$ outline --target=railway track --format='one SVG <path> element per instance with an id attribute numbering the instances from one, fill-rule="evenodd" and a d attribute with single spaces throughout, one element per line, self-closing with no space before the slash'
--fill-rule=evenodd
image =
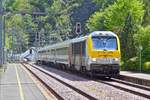
<path id="1" fill-rule="evenodd" d="M 111 81 L 113 81 L 127 85 L 131 86 L 145 90 L 150 91 L 150 87 L 142 85 L 132 83 L 132 82 L 125 81 L 120 79 L 112 78 Z"/>
<path id="2" fill-rule="evenodd" d="M 136 95 L 141 96 L 145 98 L 150 99 L 150 87 L 148 87 L 140 85 L 125 81 L 113 78 L 111 79 L 106 81 L 102 80 L 97 80 L 97 79 L 93 81 L 95 81 L 100 82 L 114 87 L 118 89 L 120 89 L 124 91 L 129 92 Z"/>
<path id="3" fill-rule="evenodd" d="M 75 87 L 74 87 L 67 83 L 61 80 L 56 77 L 51 75 L 43 70 L 32 65 L 31 64 L 22 64 L 28 71 L 29 69 L 29 73 L 30 72 L 44 85 L 58 100 L 65 100 L 65 98 L 61 95 L 58 93 L 45 82 L 42 78 L 43 77 L 38 76 L 40 75 L 38 74 L 43 73 L 48 76 L 54 79 L 62 84 L 67 87 L 71 89 L 84 97 L 86 98 L 80 98 L 85 100 L 85 99 L 89 100 L 87 99 L 92 100 L 97 100 L 95 97 L 91 96 L 90 95 Z M 30 65 L 28 66 L 32 67 L 40 72 L 40 73 L 38 73 L 32 72 L 34 71 L 27 66 Z M 71 97 L 70 99 L 72 99 Z"/>
<path id="4" fill-rule="evenodd" d="M 58 100 L 63 100 L 63 99 L 60 95 L 55 92 L 55 90 L 54 90 L 50 87 L 49 86 L 49 85 L 44 82 L 40 77 L 31 70 L 24 64 L 22 63 L 23 66 L 33 75 L 47 88 Z"/>
<path id="5" fill-rule="evenodd" d="M 90 78 L 85 76 L 81 76 L 81 74 L 76 76 L 82 77 L 88 80 L 92 80 L 96 82 L 102 83 L 116 88 L 130 93 L 133 94 L 137 95 L 138 96 L 144 97 L 145 98 L 150 99 L 150 87 L 142 86 L 143 85 L 134 84 L 130 82 L 124 81 L 117 79 L 113 78 L 109 80 L 102 80 L 97 78 L 95 79 L 90 79 Z M 84 93 L 85 97 L 89 98 L 93 100 L 97 98 L 92 99 L 94 98 L 86 97 L 90 95 L 85 94 Z M 81 90 L 78 91 L 78 89 L 77 89 L 78 93 L 82 94 L 80 92 Z M 71 72 L 67 72 L 69 74 L 73 74 Z M 34 67 L 36 66 L 29 64 L 33 67 Z"/>

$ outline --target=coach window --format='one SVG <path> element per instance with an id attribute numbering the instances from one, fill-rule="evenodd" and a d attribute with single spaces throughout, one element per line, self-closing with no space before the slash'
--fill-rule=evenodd
<path id="1" fill-rule="evenodd" d="M 55 51 L 56 50 L 52 49 L 52 55 L 55 55 Z"/>
<path id="2" fill-rule="evenodd" d="M 75 55 L 79 55 L 80 53 L 81 48 L 80 43 L 74 43 L 73 46 L 73 54 Z"/>
<path id="3" fill-rule="evenodd" d="M 83 41 L 82 44 L 82 55 L 85 56 L 86 54 L 86 41 Z"/>
<path id="4" fill-rule="evenodd" d="M 68 51 L 67 53 L 68 49 L 67 47 L 66 47 L 62 49 L 62 55 L 67 55 Z"/>

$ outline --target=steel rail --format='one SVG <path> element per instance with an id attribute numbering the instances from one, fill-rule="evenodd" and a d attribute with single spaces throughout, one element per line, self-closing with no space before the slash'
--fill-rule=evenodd
<path id="1" fill-rule="evenodd" d="M 150 87 L 150 80 L 137 78 L 138 77 L 133 77 L 129 76 L 119 75 L 120 76 L 116 77 L 117 79 L 131 82 L 137 84 L 146 86 Z M 142 82 L 143 80 L 144 82 L 145 83 Z M 137 81 L 134 81 L 135 80 Z"/>
<path id="2" fill-rule="evenodd" d="M 28 68 L 25 64 L 22 63 L 23 66 L 33 75 L 47 88 L 58 100 L 64 100 L 60 95 L 55 92 L 55 90 L 54 90 L 50 87 L 49 86 L 49 85 L 44 82 L 40 77 L 33 72 L 32 71 L 32 70 Z"/>
<path id="3" fill-rule="evenodd" d="M 126 88 L 121 86 L 115 85 L 105 81 L 97 79 L 92 79 L 88 77 L 82 76 L 83 77 L 87 79 L 88 79 L 98 82 L 109 85 L 110 86 L 114 87 L 121 90 L 134 94 L 140 96 L 150 99 L 150 95 L 149 95 L 142 93 L 129 89 Z M 111 79 L 110 80 L 110 81 L 120 83 L 131 86 L 137 88 L 138 88 L 149 91 L 150 88 L 149 88 L 136 84 L 129 83 L 117 80 L 113 78 Z M 36 67 L 34 65 L 30 64 L 28 65 L 30 65 L 34 67 Z M 67 73 L 72 74 L 74 73 L 67 72 Z M 80 76 L 82 75 L 77 75 L 79 76 Z M 76 75 L 78 74 L 74 74 Z"/>
<path id="4" fill-rule="evenodd" d="M 134 87 L 139 88 L 145 90 L 150 91 L 150 87 L 145 86 L 133 83 L 126 81 L 120 80 L 122 79 L 111 78 L 111 80 L 116 82 L 120 83 Z"/>
<path id="5" fill-rule="evenodd" d="M 93 80 L 104 84 L 107 84 L 108 85 L 116 88 L 130 93 L 143 97 L 150 99 L 150 95 L 146 95 L 148 94 L 138 92 L 131 89 L 128 89 L 124 87 L 112 84 L 108 82 L 100 80 Z"/>
<path id="6" fill-rule="evenodd" d="M 63 81 L 52 75 L 51 75 L 43 70 L 34 66 L 34 65 L 28 63 L 28 65 L 29 65 L 37 69 L 47 75 L 51 77 L 59 82 L 72 89 L 78 93 L 82 95 L 90 100 L 96 100 L 98 99 L 90 95 L 75 87 L 71 85 L 66 82 Z"/>

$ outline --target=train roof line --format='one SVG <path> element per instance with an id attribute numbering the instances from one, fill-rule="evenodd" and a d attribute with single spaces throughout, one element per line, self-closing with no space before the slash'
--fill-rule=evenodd
<path id="1" fill-rule="evenodd" d="M 78 42 L 83 41 L 88 37 L 86 36 L 82 37 L 76 37 L 76 38 L 64 41 L 63 41 L 59 43 L 54 44 L 46 46 L 40 49 L 39 51 L 44 50 L 51 47 L 52 49 L 52 47 L 56 47 L 57 45 L 57 47 L 61 46 L 65 44 L 74 43 Z"/>
<path id="2" fill-rule="evenodd" d="M 114 33 L 110 31 L 95 31 L 90 34 L 92 35 L 101 35 L 112 36 L 116 36 L 114 37 L 118 36 Z"/>
<path id="3" fill-rule="evenodd" d="M 114 37 L 118 36 L 114 33 L 110 31 L 95 31 L 90 34 L 82 37 L 78 37 L 68 40 L 64 41 L 54 44 L 49 45 L 39 49 L 38 51 L 46 50 L 47 48 L 58 47 L 58 49 L 60 45 L 61 46 L 66 44 L 79 42 L 84 41 L 89 35 L 93 36 L 91 35 L 97 35 L 95 34 L 99 35 L 102 34 L 100 35 L 112 36 L 116 36 Z"/>

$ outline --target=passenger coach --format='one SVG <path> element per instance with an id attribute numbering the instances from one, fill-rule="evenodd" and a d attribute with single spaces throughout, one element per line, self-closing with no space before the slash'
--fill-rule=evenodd
<path id="1" fill-rule="evenodd" d="M 47 46 L 39 50 L 38 53 L 39 57 L 38 58 L 37 63 L 43 63 L 52 65 L 57 65 L 62 68 L 66 69 L 70 69 L 79 71 L 96 75 L 105 76 L 110 77 L 115 76 L 119 74 L 120 57 L 120 44 L 119 39 L 115 33 L 108 31 L 95 31 L 88 35 L 83 37 L 76 38 L 71 40 L 65 41 L 61 43 L 57 43 L 49 46 Z"/>

